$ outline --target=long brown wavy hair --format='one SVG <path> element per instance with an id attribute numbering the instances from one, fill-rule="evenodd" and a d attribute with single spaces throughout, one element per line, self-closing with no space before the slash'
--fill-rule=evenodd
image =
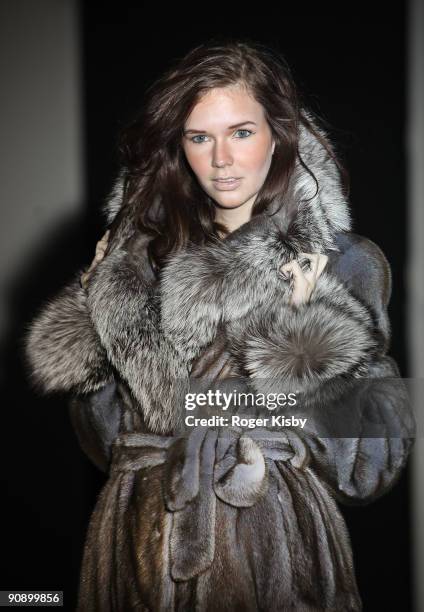
<path id="1" fill-rule="evenodd" d="M 215 206 L 213 200 L 200 186 L 185 157 L 181 142 L 185 122 L 202 95 L 214 88 L 243 84 L 249 92 L 263 107 L 276 144 L 269 172 L 252 208 L 252 216 L 264 212 L 272 201 L 282 206 L 297 156 L 307 171 L 311 172 L 300 158 L 298 150 L 299 123 L 308 128 L 324 146 L 339 168 L 345 191 L 347 190 L 347 174 L 335 155 L 330 142 L 315 130 L 303 112 L 299 94 L 286 61 L 278 51 L 256 42 L 230 39 L 218 41 L 214 39 L 191 50 L 147 89 L 140 114 L 121 131 L 120 148 L 124 182 L 124 201 L 119 218 L 127 213 L 129 206 L 136 213 L 139 230 L 153 236 L 149 246 L 151 260 L 159 269 L 166 256 L 190 242 L 200 244 L 217 239 L 219 232 L 225 232 L 225 228 L 215 222 Z M 159 201 L 161 214 L 156 214 Z"/>

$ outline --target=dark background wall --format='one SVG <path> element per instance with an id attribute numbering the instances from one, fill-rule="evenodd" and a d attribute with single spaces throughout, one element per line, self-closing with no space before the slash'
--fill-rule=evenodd
<path id="1" fill-rule="evenodd" d="M 80 2 L 79 11 L 81 53 L 85 196 L 78 215 L 50 233 L 10 289 L 8 297 L 14 315 L 2 344 L 1 358 L 4 371 L 2 469 L 3 487 L 1 533 L 1 588 L 64 589 L 69 610 L 73 607 L 85 532 L 91 510 L 104 479 L 81 453 L 70 425 L 65 397 L 38 398 L 28 385 L 20 353 L 23 328 L 46 298 L 54 293 L 83 264 L 91 260 L 95 244 L 104 230 L 99 208 L 117 170 L 116 141 L 119 127 L 137 110 L 142 91 L 174 60 L 193 46 L 217 35 L 241 36 L 273 45 L 283 52 L 311 106 L 333 126 L 332 137 L 350 173 L 354 231 L 372 238 L 384 251 L 392 266 L 393 291 L 390 309 L 393 336 L 391 354 L 398 361 L 402 374 L 407 376 L 406 349 L 404 339 L 404 275 L 406 230 L 405 145 L 405 71 L 406 9 L 402 2 L 380 7 L 372 3 L 314 9 L 301 5 L 261 3 L 257 6 L 208 5 L 172 8 L 162 5 L 153 10 L 150 3 L 120 1 L 109 6 L 94 2 Z M 362 508 L 343 508 L 352 539 L 357 575 L 365 609 L 412 610 L 408 489 L 408 476 L 406 472 L 394 490 L 373 504 Z"/>

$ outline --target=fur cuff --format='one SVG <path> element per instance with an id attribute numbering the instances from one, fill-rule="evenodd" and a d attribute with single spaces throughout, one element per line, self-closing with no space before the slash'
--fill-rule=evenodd
<path id="1" fill-rule="evenodd" d="M 86 295 L 79 282 L 80 274 L 78 274 L 73 282 L 66 286 L 59 294 L 44 307 L 30 325 L 25 338 L 25 357 L 31 380 L 36 388 L 45 393 L 55 391 L 74 391 L 80 393 L 95 391 L 113 380 L 112 370 L 89 317 L 86 305 Z"/>
<path id="2" fill-rule="evenodd" d="M 373 361 L 381 349 L 381 337 L 374 331 L 372 317 L 367 307 L 354 297 L 343 284 L 333 277 L 323 273 L 318 280 L 310 302 L 296 307 L 279 301 L 266 318 L 258 317 L 252 320 L 243 339 L 245 362 L 245 368 L 252 379 L 260 379 L 267 384 L 284 384 L 285 388 L 298 393 L 310 394 L 316 392 L 322 383 L 341 377 L 355 378 L 367 375 L 369 363 Z"/>

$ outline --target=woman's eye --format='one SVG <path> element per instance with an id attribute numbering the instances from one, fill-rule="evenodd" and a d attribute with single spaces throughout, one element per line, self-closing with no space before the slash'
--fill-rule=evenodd
<path id="1" fill-rule="evenodd" d="M 253 131 L 246 129 L 240 129 L 236 131 L 236 133 L 240 133 L 241 132 L 246 134 L 247 132 L 247 137 L 248 136 L 253 133 L 251 132 Z M 245 138 L 246 136 L 242 136 L 240 137 Z"/>
<path id="2" fill-rule="evenodd" d="M 197 138 L 201 138 L 206 137 L 203 135 L 197 135 L 193 137 L 192 136 L 191 141 L 198 144 L 206 141 L 203 140 L 196 140 Z"/>
<path id="3" fill-rule="evenodd" d="M 251 130 L 245 129 L 240 129 L 235 132 L 235 134 L 239 134 L 240 135 L 236 137 L 238 138 L 245 138 L 249 136 L 253 133 Z M 207 136 L 205 135 L 196 135 L 191 138 L 190 141 L 196 144 L 200 144 L 207 141 L 205 140 Z"/>

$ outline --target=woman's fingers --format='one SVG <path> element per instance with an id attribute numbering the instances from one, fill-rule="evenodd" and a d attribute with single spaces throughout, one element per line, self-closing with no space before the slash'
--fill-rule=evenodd
<path id="1" fill-rule="evenodd" d="M 309 300 L 309 298 L 313 288 L 313 284 L 306 277 L 298 261 L 293 259 L 292 261 L 282 266 L 281 270 L 284 273 L 291 276 L 290 290 L 291 288 L 290 303 L 296 305 L 297 305 Z"/>
<path id="2" fill-rule="evenodd" d="M 96 267 L 103 259 L 108 245 L 108 241 L 110 233 L 110 230 L 107 230 L 101 239 L 97 242 L 95 251 L 95 255 L 87 271 L 82 274 L 80 280 L 81 280 L 81 284 L 84 289 L 87 287 L 91 274 Z"/>
<path id="3" fill-rule="evenodd" d="M 310 264 L 309 268 L 304 271 L 305 276 L 310 280 L 314 281 L 320 276 L 326 265 L 328 261 L 328 256 L 321 253 L 300 253 L 299 255 L 305 259 L 309 260 Z"/>
<path id="4" fill-rule="evenodd" d="M 95 252 L 95 256 L 94 260 L 98 262 L 102 260 L 105 254 L 108 244 L 108 240 L 110 232 L 110 230 L 107 230 L 103 237 L 97 243 Z"/>
<path id="5" fill-rule="evenodd" d="M 312 282 L 314 281 L 317 275 L 318 263 L 318 254 L 299 253 L 299 262 L 302 264 L 301 267 L 306 278 Z M 307 261 L 308 265 L 305 265 Z"/>
<path id="6" fill-rule="evenodd" d="M 326 267 L 328 260 L 328 256 L 324 254 L 320 253 L 318 254 L 313 254 L 316 256 L 317 260 L 317 265 L 316 278 L 318 278 Z"/>
<path id="7" fill-rule="evenodd" d="M 299 258 L 308 260 L 310 264 L 306 267 L 303 262 L 303 268 L 300 264 L 298 260 L 293 260 L 283 265 L 280 269 L 283 274 L 291 280 L 290 286 L 291 290 L 291 296 L 290 300 L 292 304 L 299 304 L 309 301 L 311 295 L 317 280 L 326 266 L 329 257 L 320 253 L 299 253 Z"/>
<path id="8" fill-rule="evenodd" d="M 80 279 L 82 288 L 85 289 L 87 288 L 88 282 L 90 275 L 89 270 L 86 272 L 82 273 Z"/>
<path id="9" fill-rule="evenodd" d="M 306 279 L 309 281 L 313 281 L 317 276 L 319 268 L 319 255 L 315 254 L 299 253 L 299 259 L 294 259 L 280 267 L 280 269 L 283 274 L 287 276 L 289 273 L 294 272 L 295 276 L 300 279 Z M 305 260 L 309 261 L 307 266 Z"/>

